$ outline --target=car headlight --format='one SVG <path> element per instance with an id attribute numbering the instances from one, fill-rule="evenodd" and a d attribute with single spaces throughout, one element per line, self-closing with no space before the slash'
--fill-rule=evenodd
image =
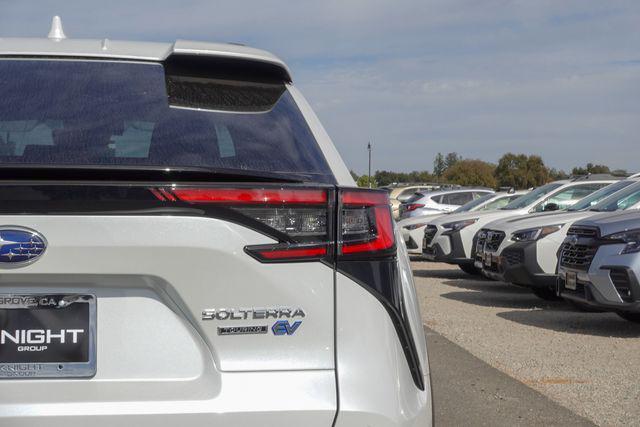
<path id="1" fill-rule="evenodd" d="M 443 224 L 443 228 L 447 230 L 447 232 L 451 233 L 452 232 L 458 231 L 475 223 L 478 221 L 478 218 L 474 218 L 476 219 L 471 219 L 467 220 L 459 221 Z"/>
<path id="2" fill-rule="evenodd" d="M 418 224 L 413 224 L 402 227 L 405 228 L 407 230 L 414 230 L 419 228 L 424 227 L 428 224 L 426 223 L 416 223 Z"/>
<path id="3" fill-rule="evenodd" d="M 558 225 L 553 225 L 522 230 L 517 231 L 512 234 L 511 240 L 516 242 L 531 241 L 535 241 L 543 238 L 547 236 L 560 230 L 563 226 L 563 224 L 556 224 Z"/>
<path id="4" fill-rule="evenodd" d="M 603 239 L 620 242 L 626 244 L 625 248 L 622 250 L 620 254 L 627 254 L 636 253 L 640 252 L 640 229 L 635 229 L 613 234 L 612 235 L 604 236 Z"/>

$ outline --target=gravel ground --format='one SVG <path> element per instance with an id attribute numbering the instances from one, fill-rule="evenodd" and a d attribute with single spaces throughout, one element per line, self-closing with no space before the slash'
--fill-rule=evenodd
<path id="1" fill-rule="evenodd" d="M 539 299 L 528 291 L 508 284 L 474 278 L 449 265 L 416 261 L 412 265 L 425 325 L 444 336 L 495 368 L 524 383 L 574 412 L 600 425 L 640 425 L 640 324 L 629 323 L 610 313 L 582 313 L 561 302 L 547 302 Z"/>

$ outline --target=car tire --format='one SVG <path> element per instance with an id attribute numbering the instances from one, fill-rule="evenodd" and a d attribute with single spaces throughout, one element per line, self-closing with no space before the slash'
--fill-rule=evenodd
<path id="1" fill-rule="evenodd" d="M 481 274 L 480 270 L 473 265 L 471 264 L 458 264 L 459 268 L 464 272 L 470 275 L 474 275 L 476 276 Z"/>
<path id="2" fill-rule="evenodd" d="M 532 292 L 538 297 L 544 300 L 549 301 L 557 301 L 563 299 L 556 295 L 555 289 L 544 287 L 542 288 L 532 288 Z"/>
<path id="3" fill-rule="evenodd" d="M 640 313 L 622 312 L 617 312 L 618 315 L 624 319 L 628 321 L 636 323 L 640 323 Z"/>

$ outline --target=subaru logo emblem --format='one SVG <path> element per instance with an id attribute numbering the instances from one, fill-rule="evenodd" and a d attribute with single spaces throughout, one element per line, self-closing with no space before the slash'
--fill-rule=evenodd
<path id="1" fill-rule="evenodd" d="M 6 227 L 0 227 L 0 268 L 8 268 L 17 267 L 34 262 L 43 254 L 47 246 L 45 238 L 36 231 L 25 228 L 8 226 Z"/>

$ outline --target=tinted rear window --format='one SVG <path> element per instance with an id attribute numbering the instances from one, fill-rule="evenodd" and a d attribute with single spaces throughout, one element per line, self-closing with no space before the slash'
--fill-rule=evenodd
<path id="1" fill-rule="evenodd" d="M 163 64 L 97 61 L 49 60 L 0 60 L 0 165 L 138 166 L 179 167 L 244 170 L 302 175 L 308 181 L 333 182 L 333 177 L 323 155 L 284 83 L 249 82 L 210 78 L 186 79 L 169 81 L 174 105 L 170 106 Z"/>

